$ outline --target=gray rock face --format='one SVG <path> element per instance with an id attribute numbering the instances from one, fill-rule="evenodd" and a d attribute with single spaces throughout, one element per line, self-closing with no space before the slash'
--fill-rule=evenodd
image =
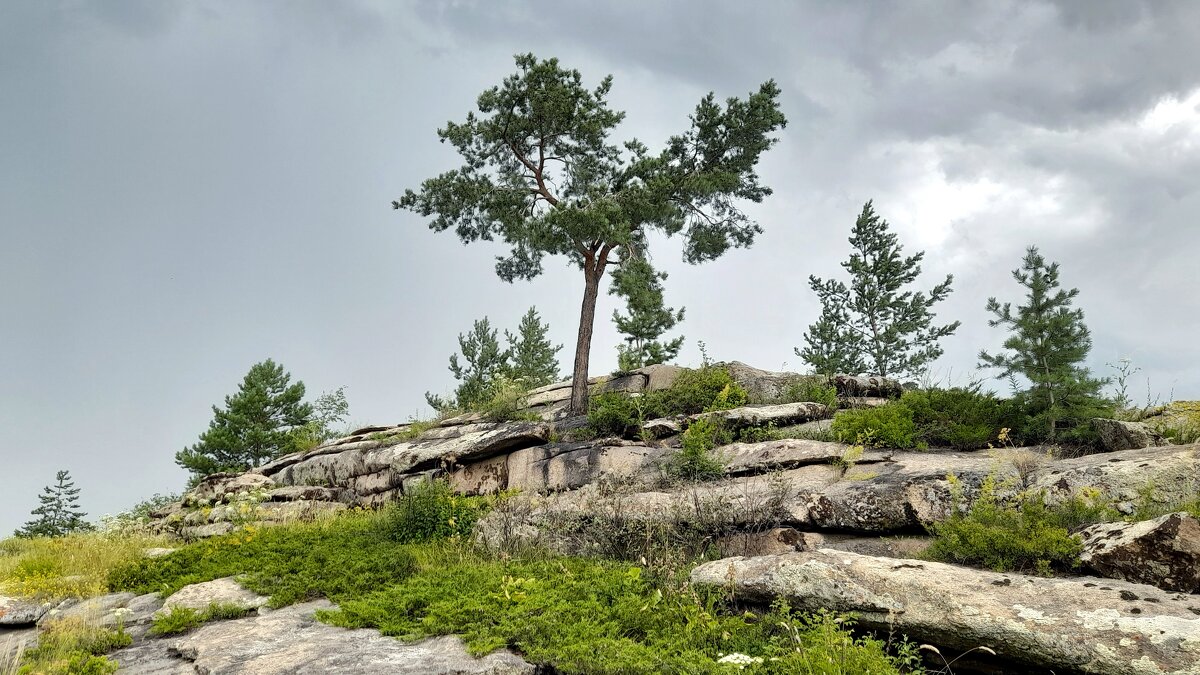
<path id="1" fill-rule="evenodd" d="M 518 489 L 524 492 L 537 492 L 570 490 L 601 481 L 648 479 L 658 475 L 658 467 L 670 453 L 670 449 L 634 444 L 599 445 L 592 443 L 570 443 L 541 445 L 466 465 L 450 472 L 449 479 L 453 487 L 464 494 L 482 494 L 503 489 Z"/>
<path id="2" fill-rule="evenodd" d="M 1102 576 L 1153 585 L 1167 590 L 1188 593 L 1200 593 L 1200 521 L 1186 513 L 1172 513 L 1153 520 L 1131 523 L 1109 523 L 1088 527 L 1079 533 L 1083 542 L 1082 563 Z"/>
<path id="3" fill-rule="evenodd" d="M 240 494 L 246 494 L 257 491 L 265 491 L 275 486 L 274 481 L 260 474 L 254 473 L 234 474 L 223 473 L 211 475 L 205 478 L 195 487 L 186 494 L 183 501 L 185 505 L 204 504 L 209 504 L 228 501 Z"/>
<path id="4" fill-rule="evenodd" d="M 1032 488 L 1045 490 L 1051 500 L 1068 498 L 1082 488 L 1095 488 L 1113 501 L 1137 501 L 1141 492 L 1148 483 L 1153 483 L 1155 502 L 1166 504 L 1177 503 L 1195 498 L 1196 476 L 1200 474 L 1200 445 L 1184 446 L 1164 446 L 1090 455 L 1072 459 L 1058 460 L 1041 467 L 1034 476 Z"/>
<path id="5" fill-rule="evenodd" d="M 1143 423 L 1101 418 L 1095 418 L 1091 421 L 1099 436 L 1100 442 L 1105 451 L 1116 451 L 1152 447 L 1166 444 L 1166 440 L 1149 426 Z"/>
<path id="6" fill-rule="evenodd" d="M 965 650 L 985 645 L 1004 658 L 1063 670 L 1110 675 L 1141 675 L 1146 673 L 1189 675 L 1200 673 L 1200 598 L 1171 594 L 1150 586 L 1113 581 L 1102 585 L 1079 579 L 1052 579 L 988 572 L 937 563 L 898 560 L 827 550 L 748 558 L 736 557 L 703 564 L 692 571 L 692 583 L 723 586 L 743 599 L 764 603 L 783 596 L 797 608 L 856 613 L 863 626 L 896 630 L 916 639 Z"/>
<path id="7" fill-rule="evenodd" d="M 34 624 L 51 609 L 52 605 L 48 603 L 40 603 L 36 601 L 0 595 L 0 626 L 14 627 L 19 626 L 29 626 Z"/>
<path id="8" fill-rule="evenodd" d="M 34 627 L 13 627 L 0 625 L 0 673 L 16 673 L 16 666 L 24 650 L 37 646 L 38 629 Z"/>
<path id="9" fill-rule="evenodd" d="M 314 618 L 315 610 L 333 607 L 326 601 L 317 601 L 245 618 L 207 624 L 178 639 L 149 642 L 141 646 L 118 651 L 110 656 L 123 666 L 120 672 L 132 675 L 152 675 L 182 673 L 204 673 L 211 675 L 323 675 L 330 672 L 348 675 L 420 674 L 489 675 L 533 675 L 534 667 L 508 651 L 499 651 L 479 659 L 470 656 L 459 639 L 452 636 L 433 638 L 409 645 L 371 630 L 348 630 L 319 623 Z"/>
<path id="10" fill-rule="evenodd" d="M 902 394 L 903 388 L 900 382 L 891 378 L 871 376 L 836 375 L 831 378 L 831 382 L 838 391 L 839 396 L 855 398 L 867 397 L 872 398 L 897 398 Z"/>
<path id="11" fill-rule="evenodd" d="M 156 614 L 166 614 L 177 608 L 184 608 L 203 611 L 213 604 L 235 606 L 248 610 L 264 607 L 270 599 L 243 588 L 231 576 L 206 582 L 185 586 L 165 600 L 162 607 Z"/>
<path id="12" fill-rule="evenodd" d="M 814 464 L 828 464 L 842 460 L 850 450 L 850 446 L 844 444 L 800 439 L 783 439 L 756 443 L 735 443 L 718 448 L 716 452 L 725 463 L 726 473 L 733 475 L 765 472 Z M 857 463 L 873 464 L 892 458 L 892 452 L 865 451 Z"/>

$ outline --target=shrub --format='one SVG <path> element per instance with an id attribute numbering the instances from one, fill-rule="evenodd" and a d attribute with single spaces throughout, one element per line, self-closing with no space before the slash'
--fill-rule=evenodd
<path id="1" fill-rule="evenodd" d="M 830 415 L 837 408 L 838 400 L 837 389 L 823 377 L 802 377 L 791 383 L 786 389 L 782 402 L 788 403 L 793 402 L 812 402 L 824 404 L 830 411 Z"/>
<path id="2" fill-rule="evenodd" d="M 489 397 L 479 405 L 478 411 L 490 420 L 499 422 L 526 419 L 539 419 L 537 415 L 526 410 L 528 397 L 526 388 L 519 381 L 503 376 L 497 376 L 489 388 Z"/>
<path id="3" fill-rule="evenodd" d="M 203 610 L 186 607 L 172 607 L 170 611 L 164 614 L 158 614 L 154 616 L 150 632 L 155 635 L 171 635 L 184 633 L 208 621 L 238 619 L 256 610 L 231 603 L 211 603 Z"/>
<path id="4" fill-rule="evenodd" d="M 400 543 L 410 543 L 468 535 L 482 513 L 482 500 L 456 495 L 445 480 L 427 480 L 418 484 L 412 492 L 404 495 L 381 514 L 381 531 L 390 540 Z"/>
<path id="5" fill-rule="evenodd" d="M 1001 428 L 1013 426 L 1006 419 L 1009 415 L 1005 405 L 991 394 L 967 388 L 929 389 L 906 391 L 899 400 L 912 411 L 917 440 L 931 446 L 950 447 L 961 450 L 984 449 Z"/>
<path id="6" fill-rule="evenodd" d="M 892 402 L 878 407 L 846 410 L 837 415 L 831 423 L 831 430 L 837 440 L 844 443 L 857 443 L 861 439 L 870 439 L 871 446 L 902 449 L 918 447 L 915 436 L 915 428 L 912 411 L 904 403 Z"/>
<path id="7" fill-rule="evenodd" d="M 680 373 L 670 388 L 655 392 L 649 392 L 647 396 L 653 400 L 654 417 L 661 417 L 673 415 L 688 415 L 711 411 L 730 409 L 745 405 L 748 399 L 748 395 L 745 389 L 733 379 L 732 375 L 726 369 L 713 366 L 705 366 L 698 369 L 688 369 Z"/>
<path id="8" fill-rule="evenodd" d="M 684 433 L 681 440 L 682 446 L 671 458 L 667 467 L 668 474 L 678 478 L 700 480 L 719 478 L 724 475 L 724 464 L 712 453 L 716 447 L 731 442 L 732 438 L 730 432 L 717 420 L 710 418 L 702 418 L 693 422 Z"/>
<path id="9" fill-rule="evenodd" d="M 639 398 L 620 392 L 604 392 L 591 396 L 589 400 L 588 424 L 599 435 L 607 435 L 626 436 L 635 432 L 643 421 Z"/>
<path id="10" fill-rule="evenodd" d="M 973 504 L 967 509 L 961 509 L 963 498 L 961 484 L 951 479 L 955 510 L 949 518 L 929 528 L 936 538 L 926 554 L 933 559 L 960 564 L 976 565 L 999 571 L 1034 572 L 1045 575 L 1054 570 L 1068 571 L 1078 566 L 1081 543 L 1070 530 L 1110 518 L 1109 511 L 1096 499 L 1097 493 L 1082 493 L 1059 505 L 1047 505 L 1043 492 L 1024 492 L 1003 500 L 997 493 L 999 487 L 993 475 L 983 482 Z"/>

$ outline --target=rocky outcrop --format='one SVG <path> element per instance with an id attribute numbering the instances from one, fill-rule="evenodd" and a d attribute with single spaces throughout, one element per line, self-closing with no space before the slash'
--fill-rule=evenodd
<path id="1" fill-rule="evenodd" d="M 1101 445 L 1106 452 L 1144 448 L 1167 444 L 1162 435 L 1144 423 L 1103 418 L 1093 418 L 1092 424 L 1098 434 Z"/>
<path id="2" fill-rule="evenodd" d="M 162 615 L 167 614 L 176 609 L 189 609 L 202 611 L 213 605 L 239 608 L 247 611 L 266 606 L 269 598 L 245 589 L 232 578 L 227 577 L 185 586 L 168 597 L 156 614 Z"/>
<path id="3" fill-rule="evenodd" d="M 1110 675 L 1140 675 L 1145 673 L 1200 674 L 1200 598 L 1167 593 L 1154 587 L 1115 581 L 1101 584 L 1079 579 L 1050 579 L 975 570 L 937 563 L 895 560 L 824 549 L 816 551 L 757 557 L 736 557 L 703 564 L 691 573 L 693 583 L 718 586 L 744 600 L 766 603 L 785 597 L 794 608 L 855 613 L 860 623 L 873 629 L 896 630 L 915 639 L 964 650 L 986 645 L 1004 659 L 1063 670 Z"/>
<path id="4" fill-rule="evenodd" d="M 179 673 L 208 673 L 228 675 L 321 675 L 332 672 L 347 675 L 424 674 L 428 673 L 466 675 L 533 675 L 535 668 L 507 650 L 501 650 L 480 658 L 472 657 L 458 638 L 451 636 L 432 638 L 414 643 L 405 643 L 372 630 L 349 630 L 319 623 L 314 616 L 318 610 L 333 608 L 327 601 L 316 601 L 235 620 L 207 624 L 178 639 L 154 640 L 109 655 L 122 666 L 119 672 L 131 675 L 161 675 Z"/>
<path id="5" fill-rule="evenodd" d="M 1105 577 L 1153 585 L 1166 590 L 1200 594 L 1200 521 L 1186 513 L 1172 513 L 1153 520 L 1131 523 L 1120 522 L 1094 525 L 1079 532 L 1083 545 L 1080 561 L 1088 568 Z"/>
<path id="6" fill-rule="evenodd" d="M 1090 455 L 1072 459 L 1055 460 L 1039 467 L 1032 476 L 1032 489 L 1045 491 L 1050 501 L 1068 499 L 1086 487 L 1096 489 L 1121 510 L 1130 513 L 1149 485 L 1153 486 L 1151 497 L 1154 503 L 1166 505 L 1184 502 L 1195 498 L 1196 477 L 1200 472 L 1200 445 L 1166 446 Z"/>

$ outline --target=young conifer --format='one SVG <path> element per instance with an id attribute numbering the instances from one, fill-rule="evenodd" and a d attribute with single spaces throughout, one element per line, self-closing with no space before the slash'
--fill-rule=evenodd
<path id="1" fill-rule="evenodd" d="M 522 318 L 515 335 L 506 330 L 505 335 L 509 346 L 508 353 L 509 362 L 507 370 L 508 376 L 517 381 L 526 388 L 536 388 L 558 381 L 559 365 L 556 354 L 562 349 L 562 345 L 553 346 L 547 336 L 550 326 L 542 322 L 535 306 L 531 307 Z"/>
<path id="2" fill-rule="evenodd" d="M 28 522 L 15 532 L 15 536 L 28 538 L 37 537 L 60 537 L 74 532 L 91 530 L 92 526 L 83 519 L 87 514 L 80 509 L 78 504 L 80 489 L 75 487 L 67 470 L 57 471 L 55 484 L 44 488 L 42 494 L 38 497 L 40 505 L 31 511 L 36 518 Z"/>
<path id="3" fill-rule="evenodd" d="M 923 251 L 904 258 L 896 234 L 890 231 L 888 222 L 875 214 L 872 202 L 867 201 L 856 221 L 849 240 L 854 252 L 842 265 L 850 275 L 850 284 L 810 276 L 810 286 L 820 299 L 823 309 L 821 317 L 805 334 L 806 348 L 795 352 L 820 372 L 837 371 L 885 376 L 915 375 L 942 354 L 941 339 L 954 333 L 960 321 L 935 327 L 932 307 L 951 293 L 952 275 L 927 292 L 908 290 L 920 274 Z"/>
<path id="4" fill-rule="evenodd" d="M 1060 435 L 1058 427 L 1077 428 L 1083 418 L 1094 416 L 1107 405 L 1099 393 L 1107 380 L 1093 378 L 1083 363 L 1091 348 L 1090 332 L 1084 323 L 1084 311 L 1072 305 L 1079 289 L 1063 290 L 1060 285 L 1058 263 L 1048 264 L 1036 247 L 1029 247 L 1020 267 L 1012 272 L 1013 278 L 1026 289 L 1026 303 L 1015 308 L 1009 303 L 1000 304 L 994 297 L 989 298 L 986 309 L 996 317 L 988 321 L 991 327 L 1004 327 L 1011 333 L 1002 345 L 1006 351 L 994 355 L 982 350 L 979 355 L 981 366 L 999 367 L 1001 377 L 1022 376 L 1031 385 L 1017 396 L 1031 418 L 1026 440 L 1053 439 Z"/>
<path id="5" fill-rule="evenodd" d="M 656 272 L 648 261 L 641 257 L 631 257 L 623 262 L 613 274 L 612 292 L 624 298 L 627 306 L 626 316 L 614 309 L 613 318 L 619 332 L 625 336 L 626 345 L 618 346 L 618 368 L 624 372 L 649 365 L 664 363 L 676 357 L 684 342 L 683 335 L 669 341 L 659 341 L 662 334 L 672 329 L 685 316 L 682 308 L 677 311 L 665 306 L 662 281 L 666 279 L 666 273 Z"/>

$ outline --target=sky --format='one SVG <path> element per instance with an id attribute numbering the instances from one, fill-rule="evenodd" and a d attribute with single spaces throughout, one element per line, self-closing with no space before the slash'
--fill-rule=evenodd
<path id="1" fill-rule="evenodd" d="M 789 123 L 758 169 L 773 196 L 743 209 L 765 230 L 754 245 L 696 267 L 683 263 L 676 240 L 654 240 L 654 262 L 667 273 L 667 303 L 687 308 L 681 364 L 696 364 L 702 340 L 710 357 L 774 369 L 803 369 L 793 350 L 820 309 L 806 278 L 839 275 L 854 218 L 869 198 L 909 252 L 925 250 L 923 287 L 954 274 L 953 294 L 936 308 L 939 318 L 962 321 L 928 379 L 961 385 L 976 377 L 978 350 L 999 348 L 1005 334 L 987 325 L 986 298 L 1018 302 L 1022 292 L 1010 275 L 1029 244 L 1060 265 L 1063 285 L 1077 288 L 1094 344 L 1088 364 L 1098 375 L 1112 374 L 1109 363 L 1131 359 L 1134 400 L 1200 399 L 1200 3 L 1181 1 L 975 2 L 517 2 L 17 0 L 0 6 L 0 536 L 22 524 L 59 468 L 71 471 L 90 517 L 118 512 L 155 493 L 179 491 L 187 478 L 173 456 L 197 437 L 252 364 L 273 357 L 315 395 L 345 386 L 353 423 L 395 423 L 428 412 L 422 394 L 453 389 L 446 359 L 476 317 L 513 329 L 526 309 L 536 304 L 570 364 L 583 284 L 580 272 L 553 258 L 536 281 L 507 284 L 493 273 L 501 244 L 463 244 L 389 202 L 423 180 L 457 166 L 454 150 L 438 142 L 436 128 L 464 118 L 478 94 L 512 72 L 514 53 L 555 56 L 592 83 L 613 74 L 612 105 L 629 113 L 618 133 L 660 149 L 704 95 L 743 96 L 775 78 Z M 600 298 L 591 372 L 615 367 L 614 297 Z"/>

